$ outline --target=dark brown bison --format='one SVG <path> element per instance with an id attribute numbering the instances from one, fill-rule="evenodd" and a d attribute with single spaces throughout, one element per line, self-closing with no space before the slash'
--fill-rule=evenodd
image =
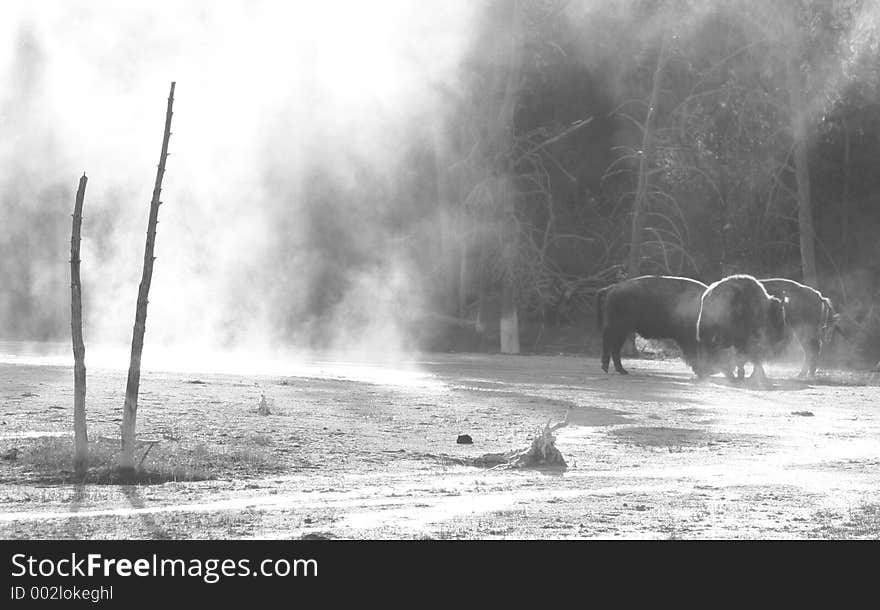
<path id="1" fill-rule="evenodd" d="M 755 367 L 751 379 L 761 384 L 767 379 L 762 365 L 770 356 L 772 346 L 784 339 L 786 330 L 783 302 L 779 298 L 771 296 L 759 281 L 750 275 L 733 275 L 711 284 L 702 295 L 696 327 L 696 338 L 701 359 L 723 360 L 725 351 L 730 354 L 729 365 L 725 367 L 725 374 L 732 378 L 731 366 L 751 361 Z"/>
<path id="2" fill-rule="evenodd" d="M 615 369 L 618 373 L 627 374 L 620 361 L 620 352 L 628 334 L 635 332 L 647 339 L 672 339 L 679 345 L 685 360 L 697 374 L 702 374 L 702 367 L 698 365 L 697 343 L 694 331 L 700 308 L 700 299 L 707 285 L 693 279 L 667 276 L 643 276 L 622 281 L 597 292 L 597 315 L 603 338 L 602 359 L 602 370 L 608 372 L 609 360 L 613 359 Z"/>
<path id="3" fill-rule="evenodd" d="M 817 290 L 792 280 L 781 278 L 759 279 L 769 294 L 780 299 L 784 304 L 787 332 L 782 342 L 784 346 L 794 335 L 804 352 L 804 359 L 798 377 L 814 377 L 821 348 L 830 341 L 834 332 L 838 330 L 839 314 L 835 313 L 832 303 Z"/>

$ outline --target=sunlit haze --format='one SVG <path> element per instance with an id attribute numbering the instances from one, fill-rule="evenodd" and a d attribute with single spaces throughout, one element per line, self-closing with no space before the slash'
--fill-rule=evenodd
<path id="1" fill-rule="evenodd" d="M 68 309 L 69 215 L 77 180 L 84 171 L 89 178 L 84 209 L 82 267 L 86 347 L 91 362 L 99 345 L 125 345 L 130 341 L 147 218 L 170 81 L 177 81 L 169 160 L 164 183 L 147 326 L 146 360 L 152 360 L 156 346 L 181 346 L 186 352 L 244 348 L 247 352 L 320 348 L 388 353 L 409 347 L 394 312 L 422 307 L 420 278 L 389 244 L 387 229 L 377 220 L 354 227 L 358 237 L 374 244 L 375 260 L 325 274 L 327 251 L 313 246 L 314 208 L 335 193 L 355 192 L 364 175 L 394 190 L 395 174 L 410 142 L 433 138 L 441 102 L 436 90 L 452 79 L 469 34 L 470 2 L 405 2 L 58 2 L 3 2 L 0 17 L 0 184 L 9 197 L 3 199 L 6 236 L 30 259 L 28 279 L 14 266 L 5 267 L 18 277 L 3 282 L 30 281 L 20 289 L 41 295 L 37 311 L 18 311 L 12 295 L 0 300 L 0 336 L 22 339 L 62 338 Z M 317 321 L 313 302 L 321 297 L 328 275 L 342 274 L 343 291 Z M 336 202 L 340 209 L 362 220 L 384 205 L 383 200 Z"/>

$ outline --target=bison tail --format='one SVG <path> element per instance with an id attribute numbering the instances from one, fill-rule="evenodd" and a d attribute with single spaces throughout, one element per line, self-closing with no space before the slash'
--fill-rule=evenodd
<path id="1" fill-rule="evenodd" d="M 831 301 L 828 297 L 822 297 L 823 317 L 823 322 L 831 323 L 835 321 L 839 318 L 835 311 Z"/>
<path id="2" fill-rule="evenodd" d="M 596 294 L 596 308 L 598 329 L 602 329 L 604 324 L 604 306 L 607 293 L 610 287 L 604 287 L 606 288 L 599 289 Z"/>

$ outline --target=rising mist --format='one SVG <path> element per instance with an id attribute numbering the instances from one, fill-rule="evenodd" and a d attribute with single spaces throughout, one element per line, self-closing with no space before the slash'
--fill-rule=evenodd
<path id="1" fill-rule="evenodd" d="M 643 137 L 639 129 L 662 43 L 668 55 L 657 113 L 663 144 L 654 159 L 659 190 L 646 231 L 642 272 L 671 273 L 712 281 L 731 270 L 799 278 L 793 173 L 786 169 L 791 140 L 784 72 L 799 58 L 812 159 L 819 284 L 838 302 L 852 301 L 853 321 L 871 309 L 873 222 L 873 121 L 879 13 L 873 2 L 844 2 L 830 10 L 820 2 L 761 3 L 750 0 L 703 2 L 623 1 L 519 2 L 523 18 L 510 20 L 511 2 L 351 2 L 302 2 L 3 2 L 0 15 L 0 311 L 0 339 L 65 342 L 69 334 L 68 248 L 73 194 L 81 172 L 89 174 L 82 247 L 86 346 L 125 346 L 130 339 L 148 209 L 169 81 L 178 83 L 144 354 L 245 350 L 253 354 L 327 349 L 386 356 L 430 344 L 432 315 L 468 324 L 499 298 L 501 276 L 516 276 L 524 343 L 536 345 L 550 319 L 570 345 L 582 345 L 583 320 L 596 289 L 617 279 L 627 254 L 635 159 Z M 504 167 L 504 158 L 527 140 L 535 145 L 590 117 L 590 125 L 541 150 L 533 165 Z M 489 137 L 507 91 L 514 94 L 510 123 Z M 514 185 L 513 198 L 495 197 L 498 184 Z M 513 148 L 492 149 L 506 128 Z M 848 207 L 849 228 L 839 220 L 844 198 Z M 852 151 L 852 161 L 841 164 L 844 142 Z M 844 188 L 842 164 L 856 177 Z"/>
<path id="2" fill-rule="evenodd" d="M 69 332 L 68 254 L 71 204 L 77 178 L 85 171 L 89 177 L 84 213 L 82 264 L 86 345 L 123 345 L 130 340 L 149 201 L 161 137 L 164 100 L 170 80 L 178 81 L 173 128 L 156 248 L 157 256 L 147 324 L 147 344 L 192 348 L 324 348 L 393 351 L 414 347 L 401 321 L 426 307 L 423 275 L 401 251 L 395 229 L 407 207 L 430 212 L 430 202 L 406 200 L 418 191 L 401 189 L 402 166 L 418 150 L 433 146 L 444 101 L 437 92 L 452 79 L 467 42 L 473 2 L 443 2 L 422 11 L 413 2 L 329 2 L 120 3 L 92 2 L 4 3 L 0 20 L 4 43 L 0 49 L 0 202 L 3 219 L 0 241 L 0 338 L 63 341 Z"/>

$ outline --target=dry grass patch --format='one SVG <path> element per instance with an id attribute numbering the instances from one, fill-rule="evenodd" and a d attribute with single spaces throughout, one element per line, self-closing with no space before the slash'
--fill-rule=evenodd
<path id="1" fill-rule="evenodd" d="M 39 438 L 28 442 L 21 450 L 15 468 L 27 479 L 50 483 L 133 484 L 155 484 L 173 481 L 200 481 L 235 476 L 261 475 L 279 471 L 279 466 L 267 449 L 268 443 L 243 444 L 210 446 L 202 442 L 192 444 L 170 441 L 162 441 L 140 447 L 136 456 L 137 468 L 132 471 L 121 470 L 116 466 L 120 443 L 103 438 L 89 441 L 89 469 L 84 481 L 77 480 L 72 469 L 73 457 L 73 443 L 71 438 Z"/>

